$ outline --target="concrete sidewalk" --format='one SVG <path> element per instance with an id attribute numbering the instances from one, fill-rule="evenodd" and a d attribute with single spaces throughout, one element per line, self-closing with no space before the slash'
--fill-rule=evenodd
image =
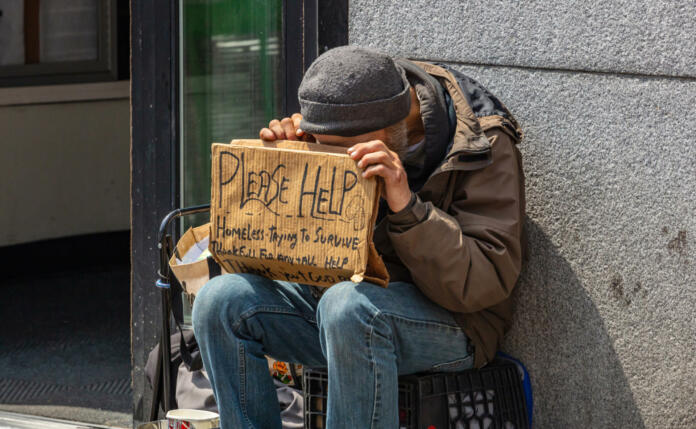
<path id="1" fill-rule="evenodd" d="M 80 244 L 85 238 L 71 238 L 42 243 L 16 246 L 11 253 L 30 256 L 38 261 L 42 255 L 59 258 L 62 253 L 69 257 L 61 263 L 38 263 L 25 268 L 26 264 L 8 264 L 2 286 L 3 298 L 0 302 L 0 317 L 4 324 L 0 344 L 0 411 L 84 422 L 95 425 L 130 427 L 132 423 L 132 400 L 130 359 L 130 287 L 128 255 L 128 233 L 95 235 L 86 243 L 118 249 L 123 256 L 102 261 L 98 258 L 71 258 L 91 249 Z M 0 254 L 11 258 L 7 249 L 0 248 Z"/>
<path id="2" fill-rule="evenodd" d="M 122 429 L 112 426 L 106 426 L 62 420 L 48 418 L 0 411 L 0 429 Z"/>

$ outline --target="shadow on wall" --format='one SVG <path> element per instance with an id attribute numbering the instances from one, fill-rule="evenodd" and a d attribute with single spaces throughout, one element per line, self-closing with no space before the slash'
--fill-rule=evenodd
<path id="1" fill-rule="evenodd" d="M 525 263 L 515 292 L 516 310 L 511 331 L 507 336 L 503 349 L 520 358 L 529 370 L 534 390 L 535 408 L 535 428 L 625 427 L 646 428 L 621 365 L 599 311 L 570 266 L 538 224 L 527 217 L 525 224 L 527 242 Z"/>

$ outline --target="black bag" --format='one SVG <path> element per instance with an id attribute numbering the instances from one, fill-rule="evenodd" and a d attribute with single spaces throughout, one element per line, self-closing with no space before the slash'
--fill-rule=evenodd
<path id="1" fill-rule="evenodd" d="M 170 403 L 175 408 L 189 408 L 206 409 L 212 411 L 217 409 L 210 384 L 204 372 L 198 345 L 192 330 L 180 330 L 170 337 L 171 348 L 170 361 L 170 384 L 172 388 L 170 392 Z M 145 368 L 145 372 L 150 384 L 154 389 L 157 367 L 157 361 L 160 353 L 159 343 L 149 354 Z M 187 380 L 178 380 L 180 373 L 186 376 Z M 160 405 L 164 410 L 163 398 L 160 397 Z M 194 397 L 196 399 L 192 405 L 191 401 Z M 188 404 L 178 404 L 183 401 Z"/>

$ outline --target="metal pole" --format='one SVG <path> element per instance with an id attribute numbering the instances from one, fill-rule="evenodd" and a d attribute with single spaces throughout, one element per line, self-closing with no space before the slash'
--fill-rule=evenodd
<path id="1" fill-rule="evenodd" d="M 171 390 L 171 370 L 170 365 L 171 359 L 170 328 L 169 324 L 170 320 L 169 316 L 170 312 L 170 290 L 163 288 L 161 292 L 162 296 L 162 332 L 160 348 L 162 359 L 162 394 L 164 413 L 168 412 L 171 408 L 170 394 Z"/>
<path id="2" fill-rule="evenodd" d="M 211 205 L 207 204 L 192 207 L 174 210 L 165 216 L 160 225 L 158 236 L 158 246 L 160 253 L 160 261 L 159 278 L 155 284 L 161 291 L 161 336 L 160 340 L 161 364 L 161 372 L 158 372 L 158 377 L 161 377 L 162 395 L 162 402 L 165 414 L 171 409 L 171 370 L 170 366 L 171 360 L 170 325 L 171 303 L 171 291 L 170 287 L 171 277 L 171 272 L 168 261 L 173 251 L 173 246 L 171 235 L 167 234 L 167 230 L 171 222 L 175 219 L 182 216 L 209 211 Z M 155 391 L 153 401 L 157 401 L 157 391 Z"/>

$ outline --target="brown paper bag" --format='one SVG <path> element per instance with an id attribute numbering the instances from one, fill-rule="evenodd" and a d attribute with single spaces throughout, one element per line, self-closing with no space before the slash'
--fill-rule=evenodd
<path id="1" fill-rule="evenodd" d="M 169 261 L 171 269 L 187 295 L 194 297 L 205 283 L 211 278 L 219 274 L 226 273 L 211 256 L 198 260 L 198 250 L 204 251 L 208 246 L 210 231 L 210 223 L 202 225 L 194 228 L 189 228 L 178 241 L 172 256 Z"/>
<path id="2" fill-rule="evenodd" d="M 377 215 L 380 191 L 376 179 L 364 179 L 358 166 L 345 152 L 345 148 L 294 141 L 264 142 L 260 140 L 235 140 L 230 144 L 213 144 L 212 152 L 211 227 L 210 252 L 227 272 L 250 272 L 270 278 L 327 287 L 344 280 L 359 282 L 364 280 L 386 287 L 388 280 L 388 273 L 372 242 L 374 225 Z"/>

